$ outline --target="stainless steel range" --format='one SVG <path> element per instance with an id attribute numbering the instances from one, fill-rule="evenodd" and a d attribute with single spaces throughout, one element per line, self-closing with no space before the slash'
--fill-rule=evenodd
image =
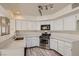
<path id="1" fill-rule="evenodd" d="M 50 41 L 49 43 L 51 34 L 49 34 L 46 32 L 44 32 L 44 34 L 43 32 L 39 38 L 40 38 L 40 47 L 45 48 L 49 48 L 49 45 Z"/>

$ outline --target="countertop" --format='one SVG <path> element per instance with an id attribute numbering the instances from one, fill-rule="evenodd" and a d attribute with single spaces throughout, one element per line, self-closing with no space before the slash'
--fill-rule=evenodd
<path id="1" fill-rule="evenodd" d="M 79 41 L 79 35 L 75 35 L 66 33 L 52 33 L 51 38 L 52 40 L 53 38 L 57 39 L 69 42 L 72 42 Z"/>
<path id="2" fill-rule="evenodd" d="M 47 32 L 51 33 L 51 40 L 52 38 L 56 38 L 61 40 L 63 40 L 68 42 L 75 42 L 75 41 L 79 41 L 79 32 L 78 31 L 47 31 Z M 40 31 L 40 30 L 35 31 L 33 30 L 33 31 L 31 31 L 29 30 L 29 31 L 21 31 L 21 30 L 16 32 L 20 34 L 21 33 L 22 34 L 23 33 L 25 35 L 25 37 L 39 37 L 41 35 L 41 33 L 43 33 L 44 31 Z M 45 32 L 46 32 L 46 31 Z"/>
<path id="3" fill-rule="evenodd" d="M 14 34 L 10 34 L 8 35 L 0 36 L 0 43 L 14 36 Z"/>

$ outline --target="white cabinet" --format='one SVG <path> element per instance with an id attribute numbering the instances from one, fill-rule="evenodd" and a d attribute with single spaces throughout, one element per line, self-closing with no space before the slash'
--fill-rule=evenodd
<path id="1" fill-rule="evenodd" d="M 72 31 L 76 30 L 76 20 L 74 14 L 73 16 L 65 17 L 64 20 L 64 30 L 72 30 Z"/>
<path id="2" fill-rule="evenodd" d="M 58 40 L 58 52 L 63 55 L 64 55 L 64 48 L 65 50 L 64 45 L 65 42 Z"/>
<path id="3" fill-rule="evenodd" d="M 71 54 L 72 50 L 71 52 L 72 48 L 72 44 L 70 43 L 58 40 L 58 52 L 63 55 L 68 56 L 73 55 Z"/>
<path id="4" fill-rule="evenodd" d="M 54 30 L 54 21 L 52 21 L 50 22 L 51 30 Z"/>
<path id="5" fill-rule="evenodd" d="M 16 30 L 21 30 L 22 25 L 20 24 L 22 24 L 21 21 L 16 21 Z"/>
<path id="6" fill-rule="evenodd" d="M 79 56 L 79 39 L 78 41 L 74 41 L 77 39 L 73 39 L 75 40 L 71 42 L 71 40 L 74 40 L 70 38 L 62 38 L 56 37 L 58 38 L 54 37 L 56 38 L 54 39 L 51 38 L 50 41 L 50 49 L 54 49 L 55 50 L 61 54 L 65 56 Z M 65 42 L 65 40 L 66 40 L 66 41 Z"/>
<path id="7" fill-rule="evenodd" d="M 54 23 L 54 30 L 59 31 L 63 30 L 63 19 L 57 19 L 59 20 L 55 20 Z"/>
<path id="8" fill-rule="evenodd" d="M 72 43 L 65 42 L 64 45 L 64 55 L 67 56 L 71 56 L 72 54 Z M 67 52 L 68 52 L 68 53 L 67 54 Z"/>
<path id="9" fill-rule="evenodd" d="M 40 22 L 31 22 L 31 26 L 32 30 L 40 30 Z"/>
<path id="10" fill-rule="evenodd" d="M 23 20 L 16 20 L 16 30 L 40 30 L 40 22 L 35 22 Z"/>
<path id="11" fill-rule="evenodd" d="M 40 42 L 38 37 L 33 37 L 32 44 L 34 46 L 39 46 L 39 42 Z"/>
<path id="12" fill-rule="evenodd" d="M 25 47 L 32 47 L 32 38 L 24 38 L 25 42 L 24 45 L 25 43 Z"/>
<path id="13" fill-rule="evenodd" d="M 39 42 L 40 42 L 38 37 L 27 37 L 23 39 L 27 41 L 25 43 L 26 47 L 30 47 L 39 46 Z"/>
<path id="14" fill-rule="evenodd" d="M 35 22 L 35 30 L 40 30 L 40 25 L 41 27 L 40 23 L 41 22 Z"/>
<path id="15" fill-rule="evenodd" d="M 53 49 L 57 51 L 57 40 L 55 39 L 50 39 L 50 49 Z"/>
<path id="16" fill-rule="evenodd" d="M 23 21 L 21 22 L 22 30 L 26 30 L 27 29 L 27 25 L 26 21 Z"/>

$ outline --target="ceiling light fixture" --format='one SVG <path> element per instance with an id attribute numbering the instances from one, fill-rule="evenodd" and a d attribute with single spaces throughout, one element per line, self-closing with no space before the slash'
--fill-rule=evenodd
<path id="1" fill-rule="evenodd" d="M 38 8 L 40 14 L 42 17 L 42 10 L 47 10 L 53 8 L 53 4 L 48 4 L 46 5 L 39 5 Z"/>

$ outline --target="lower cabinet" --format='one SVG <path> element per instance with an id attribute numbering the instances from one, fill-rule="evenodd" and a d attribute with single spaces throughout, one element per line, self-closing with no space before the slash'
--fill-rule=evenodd
<path id="1" fill-rule="evenodd" d="M 67 56 L 71 56 L 73 51 L 72 52 L 73 47 L 76 51 L 75 46 L 74 48 L 75 44 L 74 45 L 74 47 L 72 43 L 65 42 L 64 45 L 64 55 Z"/>
<path id="2" fill-rule="evenodd" d="M 55 39 L 50 39 L 50 49 L 53 49 L 57 51 L 57 40 Z"/>
<path id="3" fill-rule="evenodd" d="M 64 51 L 64 55 L 67 56 L 71 56 L 72 54 L 72 49 L 70 47 L 66 46 L 63 47 L 65 47 Z"/>
<path id="4" fill-rule="evenodd" d="M 72 54 L 72 43 L 70 43 L 57 39 L 50 39 L 50 49 L 54 49 L 55 50 L 61 54 L 65 56 L 71 56 Z"/>
<path id="5" fill-rule="evenodd" d="M 67 56 L 71 56 L 72 54 L 71 55 L 72 49 L 72 43 L 69 43 L 64 41 L 58 40 L 58 52 L 63 55 Z"/>
<path id="6" fill-rule="evenodd" d="M 65 42 L 58 40 L 58 52 L 63 55 L 64 55 L 64 48 L 65 50 L 64 44 Z"/>
<path id="7" fill-rule="evenodd" d="M 30 47 L 39 46 L 39 42 L 40 42 L 38 37 L 29 37 L 27 38 L 26 39 L 26 44 L 25 42 L 26 46 L 26 47 Z"/>
<path id="8" fill-rule="evenodd" d="M 32 46 L 39 46 L 39 42 L 40 42 L 38 37 L 34 37 L 33 39 L 32 37 Z"/>

